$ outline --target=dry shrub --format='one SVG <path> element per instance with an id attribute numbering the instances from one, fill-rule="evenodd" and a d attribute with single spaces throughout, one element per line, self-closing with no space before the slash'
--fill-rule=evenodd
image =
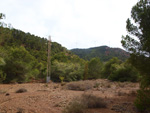
<path id="1" fill-rule="evenodd" d="M 24 88 L 20 88 L 22 89 L 19 89 L 15 92 L 18 93 L 23 93 L 28 91 Z"/>
<path id="2" fill-rule="evenodd" d="M 100 85 L 100 83 L 96 82 L 93 87 L 98 89 Z"/>
<path id="3" fill-rule="evenodd" d="M 81 98 L 81 99 L 84 105 L 85 103 L 87 106 L 87 108 L 106 108 L 107 105 L 103 98 L 95 96 L 96 95 L 88 94 L 83 94 Z"/>
<path id="4" fill-rule="evenodd" d="M 0 90 L 0 94 L 2 94 L 6 93 L 6 91 Z"/>
<path id="5" fill-rule="evenodd" d="M 129 92 L 128 96 L 137 96 L 137 91 L 132 90 L 132 91 Z"/>
<path id="6" fill-rule="evenodd" d="M 117 95 L 120 96 L 126 96 L 127 94 L 127 93 L 119 91 L 118 91 Z"/>
<path id="7" fill-rule="evenodd" d="M 125 84 L 123 83 L 118 82 L 118 87 L 123 88 L 125 87 Z"/>
<path id="8" fill-rule="evenodd" d="M 67 84 L 66 87 L 67 89 L 72 90 L 83 91 L 88 90 L 93 88 L 93 85 L 90 83 L 84 81 L 80 82 L 82 81 L 78 82 L 72 82 Z"/>
<path id="9" fill-rule="evenodd" d="M 78 98 L 73 99 L 72 103 L 71 101 L 70 103 L 65 109 L 63 112 L 64 113 L 86 113 L 86 109 L 91 108 L 106 108 L 107 106 L 106 102 L 103 100 L 103 98 L 98 97 L 91 94 L 84 94 L 80 97 L 76 97 Z"/>
<path id="10" fill-rule="evenodd" d="M 77 99 L 73 99 L 73 101 L 69 103 L 69 105 L 64 109 L 63 113 L 85 113 L 86 105 L 82 103 L 79 99 L 78 97 Z"/>

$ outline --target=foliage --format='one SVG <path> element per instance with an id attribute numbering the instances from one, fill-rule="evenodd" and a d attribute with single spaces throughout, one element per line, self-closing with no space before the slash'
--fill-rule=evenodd
<path id="1" fill-rule="evenodd" d="M 0 83 L 4 83 L 3 82 L 6 78 L 6 74 L 2 72 L 4 71 L 0 70 Z"/>
<path id="2" fill-rule="evenodd" d="M 112 72 L 110 76 L 109 75 L 108 79 L 114 81 L 126 82 L 124 81 L 136 82 L 138 80 L 139 74 L 136 69 L 132 66 L 128 64 L 124 64 L 120 65 L 121 66 L 117 65 L 115 65 L 119 67 L 116 68 L 116 70 Z M 115 66 L 114 64 L 113 66 Z"/>
<path id="3" fill-rule="evenodd" d="M 31 79 L 39 79 L 44 78 L 46 77 L 47 57 L 47 44 L 48 40 L 28 33 L 23 32 L 23 31 L 12 28 L 8 28 L 1 25 L 0 28 L 0 50 L 4 50 L 0 53 L 0 70 L 5 73 L 7 74 L 5 82 L 21 82 L 28 81 Z M 74 55 L 65 48 L 63 47 L 59 44 L 55 42 L 52 42 L 51 52 L 52 58 L 52 62 L 56 60 L 58 61 L 58 64 L 64 63 L 66 66 L 66 73 L 64 74 L 69 73 L 70 78 L 69 76 L 67 79 L 68 81 L 74 79 L 74 80 L 82 78 L 82 73 L 78 72 L 81 68 L 84 63 L 82 62 L 85 62 L 75 55 Z M 0 13 L 0 19 L 4 19 L 5 15 Z M 57 78 L 59 80 L 58 76 L 52 76 L 55 77 L 51 79 L 53 79 Z M 55 64 L 57 63 L 51 64 L 54 68 L 56 66 Z M 72 64 L 71 65 L 70 69 L 69 66 L 67 67 L 68 64 Z M 52 74 L 57 75 L 57 70 L 55 74 L 55 72 Z M 72 77 L 71 79 L 71 76 L 76 76 L 78 77 Z M 77 62 L 77 65 L 73 64 Z M 75 70 L 72 73 L 71 70 Z M 4 64 L 5 62 L 6 64 L 5 66 Z M 57 68 L 60 69 L 60 68 L 61 67 Z"/>
<path id="4" fill-rule="evenodd" d="M 131 53 L 130 61 L 132 65 L 136 67 L 140 72 L 142 76 L 141 79 L 141 86 L 139 91 L 138 92 L 137 98 L 135 102 L 136 107 L 141 111 L 150 111 L 150 73 L 149 69 L 150 65 L 150 1 L 148 0 L 139 0 L 137 4 L 132 8 L 131 13 L 131 19 L 127 19 L 127 23 L 126 27 L 128 32 L 128 35 L 124 36 L 122 36 L 122 40 L 121 42 L 123 47 Z"/>
<path id="5" fill-rule="evenodd" d="M 139 80 L 138 79 L 140 76 L 137 70 L 127 61 L 123 63 L 117 58 L 113 58 L 107 62 L 106 63 L 103 68 L 102 73 L 102 77 L 105 78 L 106 78 L 113 81 L 118 81 L 122 82 L 127 81 L 135 82 Z"/>
<path id="6" fill-rule="evenodd" d="M 102 63 L 99 58 L 94 58 L 90 60 L 88 66 L 88 75 L 89 73 L 88 79 L 95 79 L 100 78 L 101 75 L 102 65 L 103 67 Z"/>
<path id="7" fill-rule="evenodd" d="M 143 75 L 145 75 L 150 76 L 150 70 L 149 72 L 150 62 L 150 27 L 150 1 L 145 0 L 141 0 L 132 8 L 131 15 L 133 21 L 132 22 L 130 18 L 129 20 L 128 18 L 126 27 L 128 32 L 128 35 L 122 37 L 122 44 L 124 48 L 128 50 L 131 54 L 130 61 L 142 74 Z M 136 38 L 136 39 L 134 38 L 135 36 Z"/>
<path id="8" fill-rule="evenodd" d="M 88 79 L 89 73 L 88 74 L 89 69 L 88 66 L 88 62 L 86 62 L 84 66 L 84 70 L 83 77 L 84 80 Z"/>
<path id="9" fill-rule="evenodd" d="M 16 48 L 11 48 L 7 50 L 9 50 L 8 57 L 5 58 L 6 64 L 3 69 L 4 73 L 6 73 L 7 77 L 5 81 L 6 82 L 23 82 L 27 80 L 31 77 L 32 77 L 31 73 L 33 72 L 36 67 L 37 63 L 37 62 L 33 56 L 29 54 L 29 52 L 23 47 L 20 47 Z M 39 73 L 40 72 L 36 73 L 39 74 Z M 35 74 L 34 76 L 36 76 Z"/>
<path id="10" fill-rule="evenodd" d="M 57 81 L 59 81 L 59 76 L 62 75 L 60 76 L 64 77 L 64 81 L 74 81 L 83 79 L 83 72 L 84 70 L 82 66 L 78 63 L 69 63 L 59 62 L 56 60 L 55 60 L 52 65 L 52 80 Z"/>
<path id="11" fill-rule="evenodd" d="M 0 20 L 5 18 L 5 14 L 1 13 L 0 14 Z M 2 22 L 0 22 L 0 26 L 3 26 L 4 23 Z"/>
<path id="12" fill-rule="evenodd" d="M 61 83 L 63 83 L 64 77 L 60 76 L 59 77 L 60 81 L 61 79 Z"/>
<path id="13" fill-rule="evenodd" d="M 138 94 L 136 99 L 135 102 L 135 106 L 137 107 L 140 112 L 145 112 L 149 111 L 150 113 L 150 96 L 149 96 L 150 94 L 150 90 L 146 90 L 140 89 L 139 91 L 138 89 Z"/>
<path id="14" fill-rule="evenodd" d="M 121 61 L 117 58 L 115 57 L 111 59 L 107 62 L 106 63 L 103 68 L 102 73 L 102 77 L 104 78 L 108 78 L 112 73 L 114 71 L 119 67 L 117 66 L 121 64 Z"/>
<path id="15" fill-rule="evenodd" d="M 81 58 L 82 58 L 86 60 L 91 60 L 91 59 L 96 57 L 100 58 L 102 62 L 105 62 L 113 58 L 114 57 L 116 57 L 121 60 L 124 61 L 129 57 L 129 53 L 128 53 L 125 51 L 119 48 L 111 48 L 107 46 L 99 46 L 101 47 L 97 47 L 86 49 L 74 49 L 70 50 L 75 54 L 77 55 Z"/>
<path id="16" fill-rule="evenodd" d="M 0 66 L 2 66 L 6 64 L 3 58 L 0 57 Z"/>

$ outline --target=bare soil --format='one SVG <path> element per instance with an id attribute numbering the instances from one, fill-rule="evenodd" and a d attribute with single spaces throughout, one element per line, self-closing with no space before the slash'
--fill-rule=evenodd
<path id="1" fill-rule="evenodd" d="M 73 98 L 80 96 L 83 94 L 88 93 L 104 98 L 107 103 L 107 108 L 92 109 L 88 109 L 86 113 L 137 113 L 137 112 L 133 104 L 134 101 L 136 97 L 136 92 L 139 88 L 139 84 L 137 83 L 131 83 L 127 82 L 123 83 L 117 82 L 111 82 L 107 80 L 101 79 L 97 79 L 99 80 L 82 81 L 76 82 L 71 82 L 75 84 L 82 83 L 86 83 L 91 84 L 93 88 L 91 88 L 87 90 L 79 91 L 74 90 L 70 90 L 66 87 L 70 84 L 69 83 L 65 83 L 62 87 L 60 83 L 55 83 L 51 82 L 47 84 L 45 83 L 36 83 L 16 84 L 1 84 L 0 87 L 0 113 L 62 113 L 62 110 L 71 102 Z M 17 90 L 23 88 L 27 90 L 26 92 L 20 93 L 16 93 Z"/>

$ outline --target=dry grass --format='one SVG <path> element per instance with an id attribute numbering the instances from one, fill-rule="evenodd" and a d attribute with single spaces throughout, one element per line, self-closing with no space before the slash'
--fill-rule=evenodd
<path id="1" fill-rule="evenodd" d="M 87 105 L 87 108 L 106 108 L 107 105 L 103 98 L 95 96 L 96 95 L 88 94 L 83 94 L 81 98 L 82 102 L 86 105 Z"/>
<path id="2" fill-rule="evenodd" d="M 3 90 L 0 90 L 0 94 L 3 94 L 7 92 Z"/>
<path id="3" fill-rule="evenodd" d="M 66 85 L 66 89 L 70 90 L 83 91 L 89 90 L 93 88 L 93 84 L 86 81 L 81 81 L 79 82 L 73 82 L 69 83 Z"/>
<path id="4" fill-rule="evenodd" d="M 107 103 L 105 102 L 103 98 L 95 96 L 96 95 L 88 94 L 84 94 L 80 97 L 74 98 L 72 102 L 70 102 L 70 104 L 64 109 L 63 113 L 86 113 L 87 108 L 88 109 L 97 108 L 105 108 L 107 107 Z"/>

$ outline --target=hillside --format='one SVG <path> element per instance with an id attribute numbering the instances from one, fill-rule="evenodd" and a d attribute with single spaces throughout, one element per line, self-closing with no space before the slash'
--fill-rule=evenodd
<path id="1" fill-rule="evenodd" d="M 129 53 L 128 53 L 125 51 L 119 48 L 111 48 L 107 46 L 99 46 L 101 47 L 97 47 L 86 49 L 72 49 L 71 51 L 75 54 L 79 56 L 79 57 L 84 59 L 86 60 L 90 60 L 92 58 L 97 57 L 101 59 L 103 61 L 107 61 L 114 57 L 118 57 L 120 60 L 124 61 L 129 57 Z"/>
<path id="2" fill-rule="evenodd" d="M 29 33 L 26 33 L 20 30 L 18 30 L 14 28 L 5 28 L 1 26 L 0 27 L 0 83 L 6 83 L 23 82 L 27 82 L 31 81 L 35 79 L 45 79 L 45 78 L 47 74 L 47 48 L 48 40 L 45 38 L 39 37 Z M 84 65 L 83 64 L 84 61 L 78 57 L 79 56 L 73 54 L 68 50 L 67 49 L 56 42 L 52 42 L 51 49 L 52 75 L 53 75 L 51 79 L 57 81 L 59 81 L 59 76 L 64 74 L 62 73 L 65 72 L 64 75 L 68 75 L 66 79 L 64 80 L 69 81 L 75 80 L 83 78 L 82 77 L 80 73 L 76 74 L 73 75 L 71 74 L 71 77 L 68 77 L 71 72 L 77 71 L 76 73 L 80 70 L 81 66 L 80 64 Z M 69 71 L 69 73 L 64 71 L 66 68 L 67 70 L 69 65 L 70 66 Z M 73 67 L 78 65 L 78 69 L 76 70 L 75 71 Z M 78 75 L 80 77 L 75 77 Z M 75 76 L 74 79 L 72 76 Z"/>

